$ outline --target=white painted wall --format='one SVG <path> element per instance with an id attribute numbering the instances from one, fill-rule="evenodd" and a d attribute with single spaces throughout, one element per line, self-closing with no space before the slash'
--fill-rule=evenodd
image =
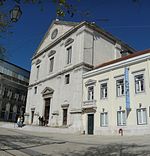
<path id="1" fill-rule="evenodd" d="M 118 67 L 114 65 L 114 69 L 109 70 L 109 68 L 103 72 L 98 74 L 95 73 L 100 69 L 95 70 L 95 72 L 93 72 L 93 77 L 92 75 L 88 76 L 84 73 L 83 88 L 84 86 L 83 93 L 83 101 L 87 101 L 87 88 L 84 84 L 90 79 L 95 80 L 97 81 L 94 90 L 94 95 L 96 102 L 96 104 L 97 108 L 95 113 L 94 114 L 94 134 L 107 135 L 113 135 L 111 134 L 119 135 L 118 131 L 121 127 L 123 130 L 125 135 L 130 134 L 134 135 L 150 133 L 149 129 L 150 127 L 150 120 L 149 116 L 150 106 L 149 102 L 150 90 L 150 60 L 144 60 L 146 61 L 136 62 L 132 62 L 128 65 L 129 69 L 129 74 L 130 96 L 130 101 L 131 111 L 128 117 L 126 122 L 126 126 L 117 126 L 117 111 L 119 111 L 119 107 L 121 106 L 124 111 L 126 108 L 125 96 L 119 97 L 116 96 L 116 81 L 115 77 L 124 74 L 124 66 L 120 67 Z M 144 74 L 145 92 L 136 94 L 135 92 L 134 73 L 133 75 L 134 72 L 139 73 L 137 72 L 141 70 L 144 70 Z M 141 108 L 146 108 L 147 110 L 147 124 L 145 125 L 137 125 L 137 116 L 136 111 L 139 107 L 139 104 L 142 104 Z M 104 79 L 108 79 L 108 98 L 106 99 L 100 99 L 100 80 L 106 80 Z M 108 111 L 108 127 L 100 127 L 100 113 L 103 112 L 103 108 L 107 113 Z M 87 133 L 87 113 L 84 113 L 82 117 L 84 126 L 84 129 Z"/>
<path id="2" fill-rule="evenodd" d="M 92 32 L 90 29 L 86 28 L 85 29 L 86 31 L 84 33 L 84 62 L 89 63 L 87 64 L 92 64 L 92 62 L 94 66 L 96 66 L 98 65 L 112 60 L 121 57 L 120 52 L 120 51 L 116 49 L 116 43 L 115 43 L 101 34 L 100 34 L 96 32 Z M 120 44 L 120 48 L 121 50 L 121 46 Z"/>

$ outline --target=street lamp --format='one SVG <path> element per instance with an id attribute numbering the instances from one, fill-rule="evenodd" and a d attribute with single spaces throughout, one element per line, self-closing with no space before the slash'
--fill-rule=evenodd
<path id="1" fill-rule="evenodd" d="M 18 20 L 22 14 L 22 12 L 19 6 L 17 5 L 11 10 L 10 11 L 10 17 L 12 22 L 17 22 Z"/>

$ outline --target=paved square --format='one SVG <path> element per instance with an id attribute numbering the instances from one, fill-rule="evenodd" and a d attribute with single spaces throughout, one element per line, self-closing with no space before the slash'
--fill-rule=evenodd
<path id="1" fill-rule="evenodd" d="M 94 136 L 71 134 L 60 134 L 56 133 L 44 132 L 45 133 L 34 131 L 37 127 L 32 127 L 32 131 L 16 128 L 4 128 L 0 127 L 0 156 L 106 156 L 110 155 L 115 156 L 138 156 L 136 155 L 143 156 L 150 156 L 150 135 L 136 136 Z"/>

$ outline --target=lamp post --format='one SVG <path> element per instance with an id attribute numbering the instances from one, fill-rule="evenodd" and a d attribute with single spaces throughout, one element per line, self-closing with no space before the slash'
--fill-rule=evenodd
<path id="1" fill-rule="evenodd" d="M 22 12 L 19 6 L 17 5 L 11 10 L 10 11 L 10 17 L 12 22 L 17 22 L 22 14 Z"/>

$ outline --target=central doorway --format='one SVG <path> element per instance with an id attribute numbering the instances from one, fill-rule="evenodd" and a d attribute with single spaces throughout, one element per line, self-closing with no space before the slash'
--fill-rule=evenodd
<path id="1" fill-rule="evenodd" d="M 94 128 L 94 114 L 88 114 L 88 134 L 93 134 Z"/>
<path id="2" fill-rule="evenodd" d="M 51 98 L 46 98 L 45 101 L 45 109 L 44 113 L 45 125 L 48 125 L 49 121 L 49 117 L 50 109 L 50 104 Z"/>

